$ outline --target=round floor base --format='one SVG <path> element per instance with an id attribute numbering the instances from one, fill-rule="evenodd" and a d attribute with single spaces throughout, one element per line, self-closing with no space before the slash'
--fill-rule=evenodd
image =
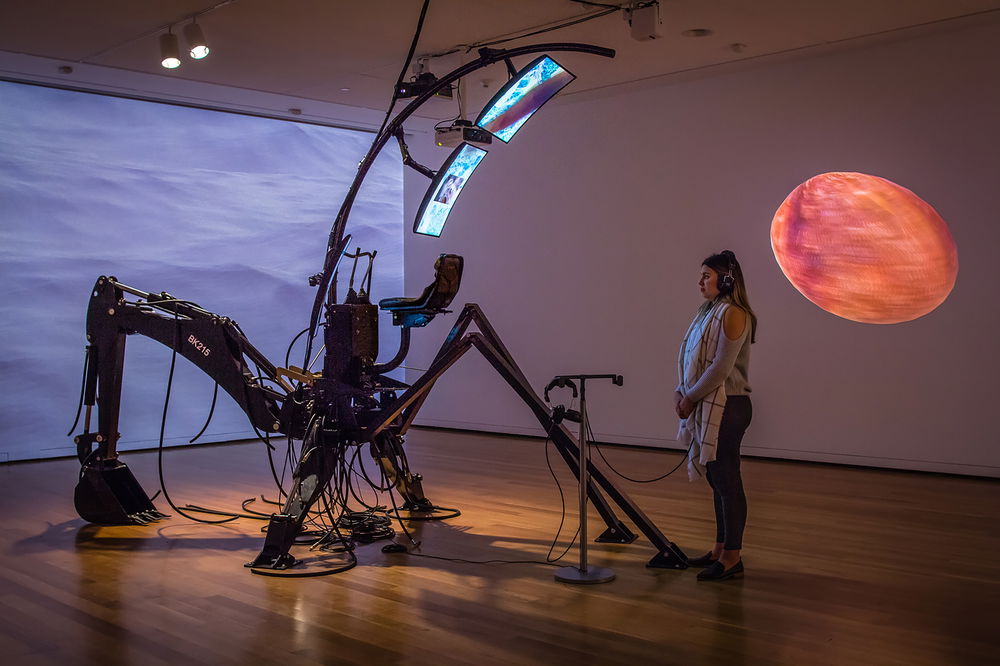
<path id="1" fill-rule="evenodd" d="M 580 584 L 595 584 L 609 582 L 615 578 L 615 574 L 613 570 L 609 568 L 589 566 L 585 571 L 573 566 L 569 566 L 558 569 L 554 576 L 556 581 L 565 583 Z"/>

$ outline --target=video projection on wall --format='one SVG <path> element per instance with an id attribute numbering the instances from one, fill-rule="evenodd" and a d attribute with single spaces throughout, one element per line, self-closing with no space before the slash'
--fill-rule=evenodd
<path id="1" fill-rule="evenodd" d="M 824 310 L 849 320 L 872 324 L 890 324 L 910 321 L 928 314 L 945 301 L 955 285 L 959 265 L 957 249 L 947 224 L 933 207 L 911 191 L 885 178 L 857 172 L 829 172 L 812 177 L 792 191 L 775 213 L 771 227 L 771 245 L 782 272 L 799 292 Z"/>
<path id="2" fill-rule="evenodd" d="M 7 290 L 0 302 L 0 395 L 0 461 L 76 455 L 69 431 L 79 400 L 84 357 L 86 313 L 92 286 L 99 275 L 113 275 L 124 283 L 149 292 L 165 291 L 237 321 L 253 343 L 274 362 L 283 366 L 288 343 L 307 324 L 314 294 L 306 279 L 321 268 L 332 221 L 372 137 L 364 132 L 0 81 L 0 277 Z M 351 248 L 378 249 L 371 299 L 403 296 L 403 252 L 402 168 L 398 150 L 386 150 L 371 170 L 353 210 Z M 134 334 L 127 338 L 120 449 L 156 447 L 171 356 L 169 348 Z M 215 382 L 184 359 L 178 359 L 171 393 L 165 443 L 185 444 L 205 425 Z M 221 390 L 212 422 L 199 442 L 224 441 L 255 436 L 242 410 Z M 392 340 L 391 316 L 380 322 L 385 340 Z M 292 364 L 302 364 L 300 347 L 293 352 Z"/>

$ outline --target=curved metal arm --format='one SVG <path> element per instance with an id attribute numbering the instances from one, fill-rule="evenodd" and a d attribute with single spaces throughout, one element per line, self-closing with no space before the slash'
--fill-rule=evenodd
<path id="1" fill-rule="evenodd" d="M 126 338 L 127 334 L 139 334 L 157 341 L 174 350 L 214 379 L 236 402 L 257 430 L 274 433 L 283 431 L 281 408 L 290 390 L 282 384 L 275 367 L 250 343 L 232 320 L 207 311 L 190 302 L 176 299 L 165 293 L 155 294 L 124 285 L 112 277 L 101 276 L 97 281 L 92 292 L 87 318 L 87 333 L 91 356 L 84 402 L 89 408 L 98 405 L 98 432 L 79 435 L 77 442 L 82 459 L 89 454 L 92 443 L 99 443 L 99 459 L 115 459 Z M 274 381 L 282 390 L 263 386 L 249 369 L 247 360 L 260 367 L 263 376 Z M 124 300 L 124 292 L 144 298 L 147 303 L 135 303 Z"/>
<path id="2" fill-rule="evenodd" d="M 382 374 L 390 371 L 398 367 L 405 358 L 408 352 L 410 343 L 410 327 L 400 327 L 400 346 L 395 356 L 389 361 L 383 364 L 376 364 L 372 369 L 372 373 Z"/>
<path id="3" fill-rule="evenodd" d="M 429 168 L 416 162 L 412 157 L 409 152 L 402 129 L 400 127 L 395 134 L 402 158 L 403 164 L 412 168 L 431 179 L 435 178 L 436 172 Z"/>
<path id="4" fill-rule="evenodd" d="M 611 58 L 615 56 L 615 50 L 593 45 L 578 43 L 549 43 L 518 47 L 511 49 L 479 49 L 479 58 L 456 69 L 440 78 L 436 84 L 419 95 L 394 117 L 374 140 L 367 154 L 360 164 L 355 178 L 345 197 L 330 234 L 327 252 L 310 320 L 310 338 L 313 334 L 333 272 L 333 266 L 339 254 L 348 217 L 360 187 L 374 161 L 389 139 L 396 135 L 405 120 L 411 116 L 421 105 L 451 83 L 473 72 L 498 62 L 515 57 L 548 51 L 579 52 Z"/>

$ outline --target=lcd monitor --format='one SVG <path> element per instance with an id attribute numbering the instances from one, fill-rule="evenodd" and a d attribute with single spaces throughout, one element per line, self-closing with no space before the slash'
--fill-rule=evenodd
<path id="1" fill-rule="evenodd" d="M 544 104 L 563 88 L 577 78 L 545 54 L 534 60 L 521 70 L 491 99 L 477 118 L 476 125 L 488 131 L 506 144 L 527 120 Z"/>
<path id="2" fill-rule="evenodd" d="M 415 233 L 438 237 L 440 236 L 452 208 L 468 179 L 488 152 L 468 143 L 461 143 L 452 153 L 434 177 L 420 206 L 413 229 Z"/>

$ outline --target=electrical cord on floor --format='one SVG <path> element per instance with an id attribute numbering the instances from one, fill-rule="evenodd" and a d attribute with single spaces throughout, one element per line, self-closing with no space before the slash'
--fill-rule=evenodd
<path id="1" fill-rule="evenodd" d="M 274 500 L 270 500 L 261 495 L 260 498 L 262 502 L 275 506 L 280 508 L 282 506 L 280 502 Z M 257 498 L 249 498 L 243 501 L 243 509 L 251 513 L 259 513 L 248 509 L 246 509 L 246 504 L 257 500 Z M 322 512 L 316 511 L 309 511 L 310 515 L 317 515 Z M 270 514 L 260 514 L 263 515 L 272 515 Z"/>
<path id="2" fill-rule="evenodd" d="M 249 504 L 256 501 L 257 497 L 251 497 L 246 499 L 241 503 L 241 507 L 244 512 L 268 518 L 274 513 L 265 513 L 252 510 L 248 508 Z M 262 494 L 260 498 L 264 503 L 276 506 L 280 508 L 281 504 L 275 501 L 266 499 Z"/>
<path id="3" fill-rule="evenodd" d="M 362 543 L 371 543 L 375 541 L 392 537 L 396 533 L 391 526 L 391 519 L 385 515 L 377 515 L 374 509 L 356 512 L 345 511 L 336 522 L 338 527 L 350 532 L 352 540 Z"/>
<path id="4" fill-rule="evenodd" d="M 318 515 L 326 514 L 330 517 L 332 524 L 321 532 L 318 537 L 310 546 L 310 550 L 320 550 L 333 553 L 347 553 L 351 560 L 341 566 L 317 571 L 306 571 L 287 573 L 278 573 L 274 570 L 259 569 L 251 567 L 250 572 L 257 575 L 280 578 L 305 578 L 332 575 L 349 570 L 357 566 L 358 561 L 354 549 L 354 540 L 345 538 L 333 516 L 330 505 L 336 503 L 327 500 L 328 491 L 324 490 L 320 495 L 320 501 L 325 508 Z M 325 546 L 327 540 L 333 541 L 338 546 Z"/>
<path id="5" fill-rule="evenodd" d="M 566 516 L 566 506 L 562 489 L 552 467 L 548 453 L 548 446 L 552 439 L 546 439 L 546 460 L 549 471 L 556 483 L 559 492 L 561 504 L 561 515 L 560 522 L 555 538 L 550 546 L 545 560 L 505 560 L 501 559 L 475 560 L 414 552 L 409 550 L 403 551 L 407 555 L 458 563 L 487 565 L 492 564 L 539 564 L 545 566 L 558 567 L 556 563 L 564 557 L 576 542 L 579 532 L 579 527 L 568 547 L 557 557 L 552 559 L 552 554 L 558 541 Z M 401 519 L 398 515 L 399 510 L 393 498 L 393 507 L 397 515 L 393 516 L 399 521 L 404 533 L 410 540 L 416 548 L 420 548 L 421 542 L 415 542 L 407 531 Z M 390 489 L 390 497 L 394 496 Z"/>
<path id="6" fill-rule="evenodd" d="M 456 558 L 409 551 L 405 551 L 408 556 L 419 557 L 459 563 L 488 565 L 489 564 L 538 564 L 546 566 L 559 567 L 553 562 L 537 560 L 502 560 L 498 559 L 492 560 L 471 560 L 463 558 Z"/>
<path id="7" fill-rule="evenodd" d="M 393 512 L 386 511 L 387 515 L 398 520 L 419 521 L 433 521 L 450 519 L 461 515 L 461 511 L 456 508 L 431 505 L 429 509 L 435 513 L 420 511 L 411 511 L 411 515 L 405 517 L 399 512 L 403 511 L 394 505 Z M 372 480 L 365 470 L 363 460 L 360 456 L 360 447 L 351 460 L 350 472 L 354 477 L 363 478 L 375 492 L 392 492 L 395 486 L 391 485 L 381 485 Z M 370 510 L 379 508 L 374 505 L 370 505 L 362 499 L 354 489 L 354 485 L 348 477 L 348 485 L 351 495 L 361 504 Z M 398 473 L 407 473 L 408 465 L 404 455 L 400 458 L 404 469 Z M 384 470 L 379 466 L 384 484 L 390 484 Z M 355 468 L 355 460 L 360 470 L 360 474 Z"/>
<path id="8" fill-rule="evenodd" d="M 264 516 L 247 513 L 240 513 L 230 512 L 207 508 L 192 504 L 186 504 L 184 507 L 185 510 L 214 515 L 227 516 L 235 518 L 246 518 L 256 520 L 269 520 L 269 516 Z"/>
<path id="9" fill-rule="evenodd" d="M 499 559 L 483 560 L 472 560 L 464 558 L 457 558 L 407 551 L 406 554 L 416 557 L 421 557 L 459 563 L 476 564 L 537 564 L 556 567 L 558 562 L 570 551 L 577 540 L 579 535 L 579 527 L 567 547 L 556 558 L 551 557 L 554 551 L 565 522 L 566 514 L 566 506 L 564 494 L 562 488 L 551 464 L 549 453 L 549 446 L 552 442 L 551 437 L 547 437 L 545 444 L 545 456 L 548 469 L 558 489 L 561 506 L 561 514 L 559 526 L 555 536 L 547 552 L 545 560 L 503 560 Z M 396 515 L 407 536 L 410 537 L 398 515 Z M 398 514 L 398 508 L 393 501 L 395 511 Z M 420 548 L 420 543 L 415 543 L 416 548 Z"/>
<path id="10" fill-rule="evenodd" d="M 436 512 L 445 512 L 443 513 L 434 513 L 410 510 L 412 515 L 402 518 L 409 521 L 437 521 L 450 519 L 462 515 L 460 510 L 456 508 L 446 507 L 435 505 L 431 505 L 431 511 Z M 394 512 L 390 516 L 396 518 L 403 517 Z M 421 513 L 427 513 L 427 515 L 421 515 Z"/>

